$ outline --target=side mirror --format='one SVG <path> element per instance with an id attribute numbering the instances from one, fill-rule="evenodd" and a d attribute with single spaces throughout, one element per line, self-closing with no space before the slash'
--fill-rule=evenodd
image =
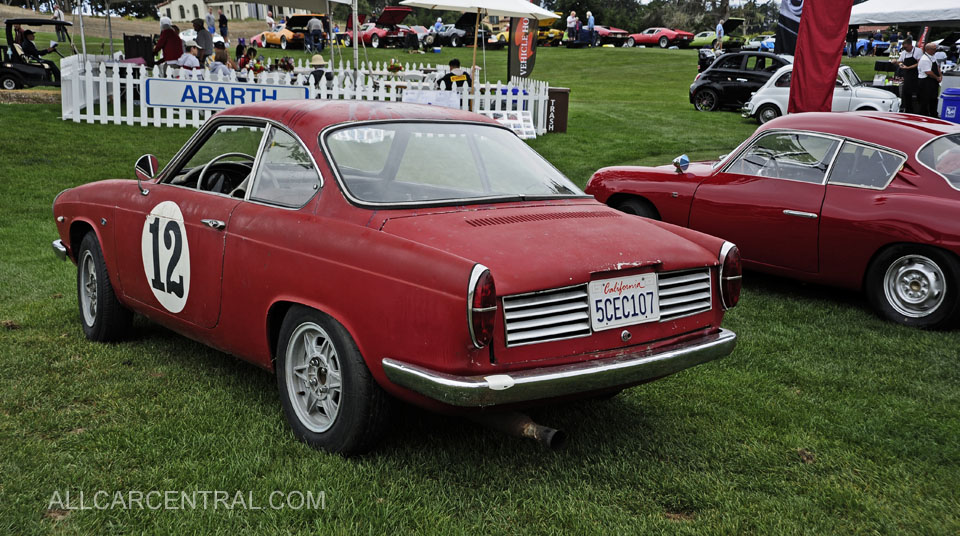
<path id="1" fill-rule="evenodd" d="M 140 156 L 135 165 L 135 173 L 138 183 L 138 187 L 142 195 L 147 195 L 150 191 L 142 187 L 142 181 L 149 181 L 153 180 L 158 170 L 158 161 L 157 157 L 151 154 Z"/>
<path id="2" fill-rule="evenodd" d="M 678 157 L 673 160 L 673 164 L 675 167 L 677 173 L 682 173 L 686 172 L 689 166 L 690 161 L 688 156 L 684 154 Z"/>

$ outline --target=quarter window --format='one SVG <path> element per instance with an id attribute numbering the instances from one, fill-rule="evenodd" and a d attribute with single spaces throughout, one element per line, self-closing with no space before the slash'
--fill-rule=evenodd
<path id="1" fill-rule="evenodd" d="M 250 199 L 266 203 L 296 208 L 304 205 L 320 187 L 319 175 L 306 149 L 291 135 L 279 128 L 272 127 L 265 143 Z"/>
<path id="2" fill-rule="evenodd" d="M 775 87 L 780 88 L 789 88 L 791 84 L 792 72 L 786 72 L 779 77 L 775 83 Z"/>
<path id="3" fill-rule="evenodd" d="M 877 189 L 884 189 L 905 160 L 899 155 L 873 147 L 848 141 L 843 144 L 832 167 L 829 180 L 830 184 L 836 184 Z"/>
<path id="4" fill-rule="evenodd" d="M 716 68 L 721 69 L 740 69 L 742 61 L 742 57 L 739 55 L 733 55 L 722 59 L 718 61 Z"/>
<path id="5" fill-rule="evenodd" d="M 827 169 L 839 145 L 839 140 L 826 137 L 800 133 L 779 132 L 763 136 L 752 144 L 727 170 L 728 173 L 768 177 L 820 184 L 824 182 Z"/>
<path id="6" fill-rule="evenodd" d="M 960 134 L 952 134 L 938 138 L 924 147 L 918 154 L 918 159 L 926 166 L 934 170 L 946 178 L 949 183 L 956 189 L 960 189 Z"/>

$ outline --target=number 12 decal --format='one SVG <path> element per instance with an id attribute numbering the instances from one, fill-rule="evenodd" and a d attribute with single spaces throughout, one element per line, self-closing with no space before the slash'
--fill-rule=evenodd
<path id="1" fill-rule="evenodd" d="M 190 277 L 190 254 L 182 214 L 177 204 L 171 201 L 165 201 L 155 206 L 147 216 L 142 233 L 142 254 L 145 273 L 153 294 L 164 308 L 173 313 L 181 312 L 186 303 L 189 291 Z"/>

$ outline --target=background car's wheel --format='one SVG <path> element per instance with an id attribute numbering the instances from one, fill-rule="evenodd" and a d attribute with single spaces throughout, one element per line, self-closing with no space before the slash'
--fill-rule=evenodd
<path id="1" fill-rule="evenodd" d="M 503 46 L 504 46 L 507 44 L 507 40 L 506 36 L 502 35 L 501 34 L 498 38 L 498 43 Z"/>
<path id="2" fill-rule="evenodd" d="M 668 47 L 669 44 L 669 40 L 664 36 L 659 39 L 659 46 L 664 49 Z"/>
<path id="3" fill-rule="evenodd" d="M 866 56 L 868 51 L 866 47 L 860 47 L 862 48 L 858 48 L 857 54 L 860 56 Z"/>
<path id="4" fill-rule="evenodd" d="M 281 402 L 285 416 L 297 438 L 316 448 L 347 455 L 364 453 L 373 447 L 383 434 L 389 421 L 390 399 L 374 380 L 354 342 L 344 327 L 326 315 L 302 306 L 294 306 L 287 314 L 282 324 L 276 356 L 276 372 Z"/>
<path id="5" fill-rule="evenodd" d="M 376 35 L 372 35 L 371 38 L 371 47 L 374 48 L 379 48 L 380 40 L 378 36 Z"/>
<path id="6" fill-rule="evenodd" d="M 343 39 L 343 45 L 346 47 L 352 47 L 352 41 L 350 35 L 346 35 Z"/>
<path id="7" fill-rule="evenodd" d="M 288 43 L 286 38 L 285 37 L 281 37 L 280 43 L 280 47 L 281 49 L 286 50 L 288 47 Z"/>
<path id="8" fill-rule="evenodd" d="M 780 116 L 781 114 L 779 108 L 775 105 L 767 103 L 763 105 L 757 110 L 756 115 L 757 120 L 760 124 L 764 124 Z"/>
<path id="9" fill-rule="evenodd" d="M 869 268 L 865 283 L 867 296 L 873 306 L 887 319 L 903 325 L 932 329 L 948 327 L 960 321 L 960 260 L 949 253 L 935 248 L 919 245 L 900 245 L 889 248 L 877 256 Z"/>
<path id="10" fill-rule="evenodd" d="M 594 38 L 593 46 L 596 47 L 600 47 L 602 44 L 602 40 L 600 35 L 596 34 Z"/>
<path id="11" fill-rule="evenodd" d="M 660 215 L 654 206 L 649 201 L 641 198 L 632 197 L 619 200 L 612 204 L 612 207 L 625 213 L 656 220 L 660 220 Z"/>
<path id="12" fill-rule="evenodd" d="M 460 37 L 456 35 L 452 35 L 450 39 L 450 46 L 456 48 L 460 46 Z"/>
<path id="13" fill-rule="evenodd" d="M 631 38 L 628 38 L 624 44 L 625 47 L 633 47 L 635 46 L 635 42 L 634 38 L 630 37 Z"/>
<path id="14" fill-rule="evenodd" d="M 716 49 L 718 41 L 717 39 L 714 39 L 711 44 L 711 48 Z"/>
<path id="15" fill-rule="evenodd" d="M 712 89 L 704 88 L 697 91 L 694 96 L 694 106 L 699 111 L 714 111 L 718 108 L 719 100 L 717 93 Z"/>
<path id="16" fill-rule="evenodd" d="M 108 275 L 102 252 L 95 233 L 91 231 L 83 237 L 77 255 L 78 262 L 77 283 L 78 302 L 84 334 L 90 340 L 100 342 L 116 341 L 128 333 L 132 323 L 132 312 L 121 305 L 117 299 Z"/>
<path id="17" fill-rule="evenodd" d="M 18 89 L 22 87 L 20 81 L 12 75 L 4 75 L 0 77 L 0 88 L 7 90 L 13 90 Z"/>

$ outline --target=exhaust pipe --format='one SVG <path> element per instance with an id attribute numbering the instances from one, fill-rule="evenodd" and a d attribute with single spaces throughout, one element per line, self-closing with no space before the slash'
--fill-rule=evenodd
<path id="1" fill-rule="evenodd" d="M 535 423 L 529 416 L 518 412 L 499 412 L 497 413 L 486 413 L 470 416 L 472 420 L 489 428 L 519 437 L 531 439 L 536 441 L 548 449 L 555 450 L 562 449 L 566 445 L 567 436 L 565 432 Z"/>

